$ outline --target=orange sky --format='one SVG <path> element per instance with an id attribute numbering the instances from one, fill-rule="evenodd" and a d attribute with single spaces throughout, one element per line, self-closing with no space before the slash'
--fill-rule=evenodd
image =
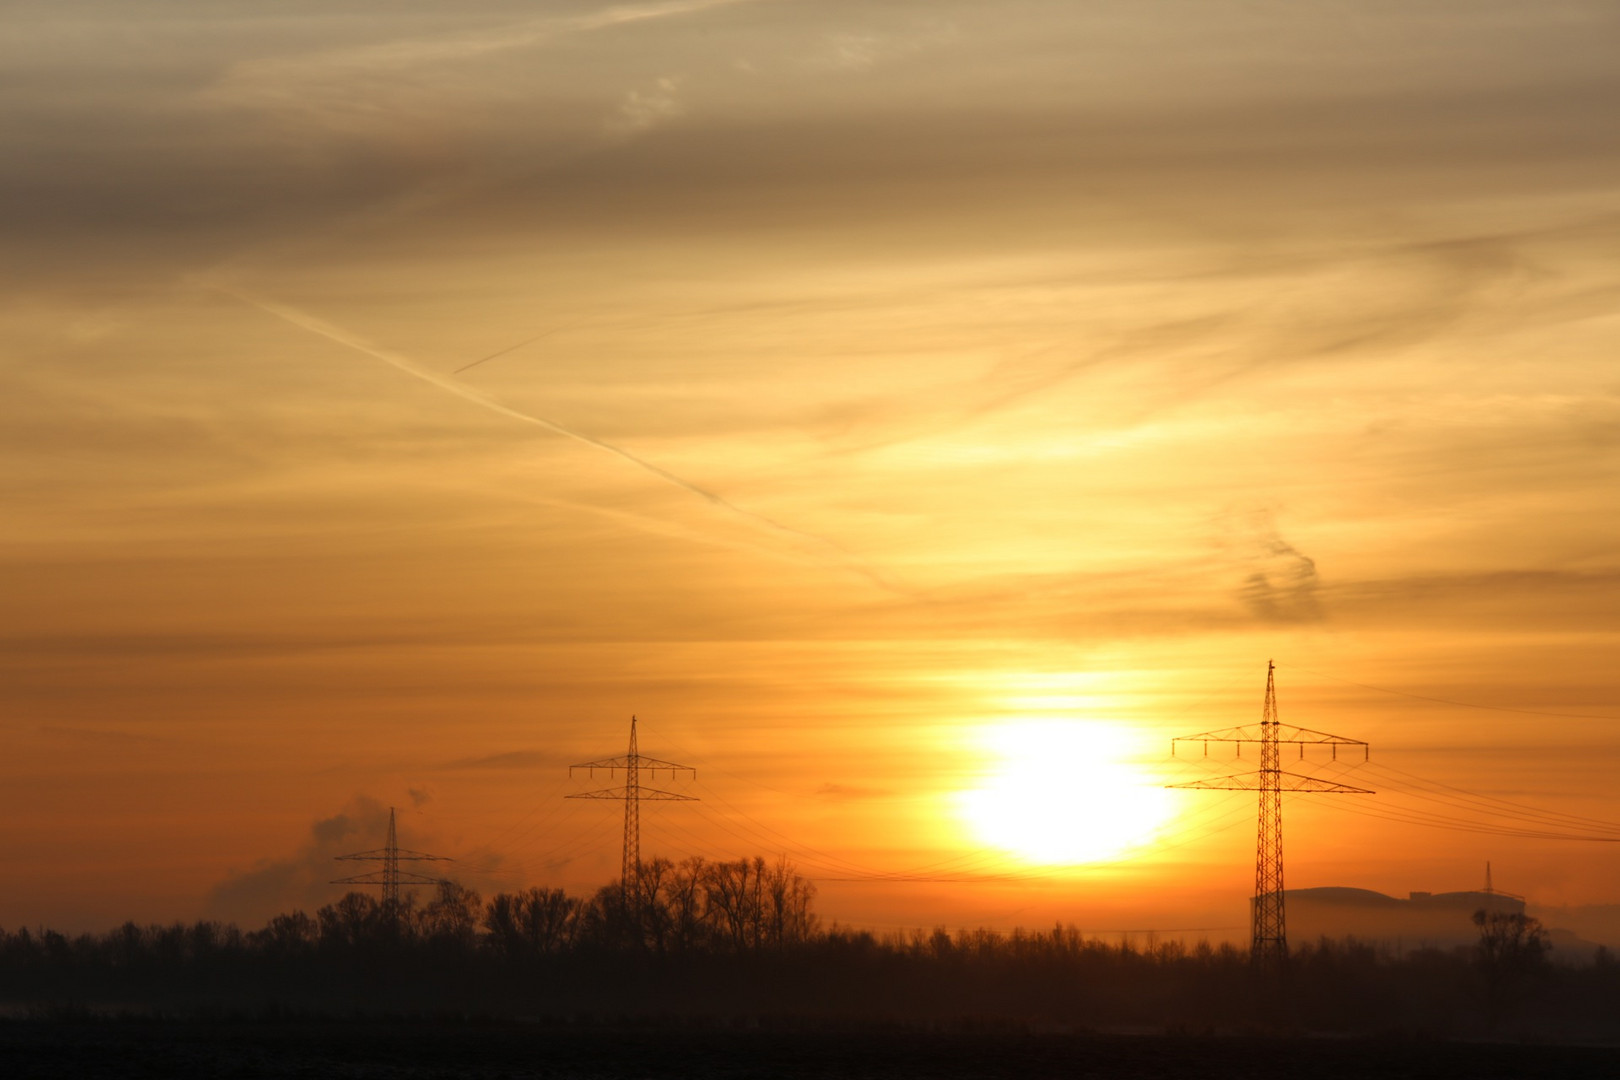
<path id="1" fill-rule="evenodd" d="M 333 898 L 331 854 L 374 846 L 390 804 L 408 844 L 454 856 L 479 888 L 599 885 L 617 874 L 619 823 L 612 804 L 571 801 L 567 763 L 621 753 L 633 712 L 647 753 L 697 766 L 700 802 L 646 808 L 645 854 L 788 854 L 820 881 L 823 917 L 869 925 L 1241 926 L 1252 881 L 1252 799 L 1160 789 L 1205 767 L 1168 758 L 1169 737 L 1258 720 L 1267 658 L 1277 660 L 1282 719 L 1371 741 L 1370 802 L 1298 798 L 1287 805 L 1288 883 L 1439 891 L 1495 882 L 1545 905 L 1620 902 L 1620 853 L 1611 845 L 1425 827 L 1411 813 L 1480 814 L 1415 794 L 1415 777 L 1552 812 L 1618 822 L 1620 376 L 1620 90 L 1612 6 L 1127 3 L 464 3 L 17 5 L 4 39 L 0 467 L 4 492 L 0 926 L 268 914 Z M 982 806 L 1024 788 L 1048 850 L 1127 849 L 1079 867 L 1024 861 L 992 847 Z M 898 871 L 979 881 L 837 881 Z"/>

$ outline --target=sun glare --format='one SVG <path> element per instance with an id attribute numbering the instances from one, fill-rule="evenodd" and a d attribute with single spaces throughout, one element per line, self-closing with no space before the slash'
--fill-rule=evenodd
<path id="1" fill-rule="evenodd" d="M 996 759 L 996 768 L 979 788 L 960 793 L 959 809 L 966 823 L 981 842 L 1001 849 L 1024 861 L 1049 865 L 1093 863 L 1113 859 L 1148 843 L 1172 813 L 1170 793 L 1131 760 L 1137 739 L 1121 726 L 1103 723 L 1034 721 L 999 725 L 985 730 L 982 741 L 985 750 Z"/>

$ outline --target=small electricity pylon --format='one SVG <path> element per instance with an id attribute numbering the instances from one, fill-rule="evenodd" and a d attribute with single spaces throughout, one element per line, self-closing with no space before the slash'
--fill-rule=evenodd
<path id="1" fill-rule="evenodd" d="M 1491 862 L 1487 861 L 1485 871 L 1485 883 L 1482 892 L 1487 895 L 1503 897 L 1523 903 L 1526 898 L 1518 894 L 1495 889 L 1492 880 Z"/>
<path id="2" fill-rule="evenodd" d="M 637 746 L 636 718 L 632 716 L 628 752 L 624 756 L 572 765 L 568 768 L 571 777 L 577 769 L 588 770 L 592 776 L 597 769 L 608 769 L 610 777 L 621 770 L 626 774 L 623 786 L 570 795 L 566 798 L 624 800 L 624 830 L 621 892 L 627 911 L 639 905 L 640 889 L 640 854 L 639 803 L 644 800 L 661 801 L 698 801 L 696 797 L 641 786 L 641 770 L 646 769 L 655 774 L 660 770 L 668 770 L 672 776 L 683 771 L 695 778 L 695 769 L 675 763 L 640 755 Z"/>
<path id="3" fill-rule="evenodd" d="M 1254 902 L 1252 912 L 1251 958 L 1259 967 L 1278 968 L 1287 958 L 1282 831 L 1282 794 L 1307 793 L 1374 794 L 1367 789 L 1283 771 L 1280 767 L 1280 745 L 1297 743 L 1302 760 L 1306 745 L 1330 747 L 1335 761 L 1339 747 L 1361 747 L 1366 761 L 1368 750 L 1367 742 L 1279 723 L 1274 686 L 1274 664 L 1269 661 L 1262 722 L 1257 732 L 1251 725 L 1172 739 L 1173 757 L 1179 743 L 1203 743 L 1204 756 L 1208 757 L 1208 743 L 1236 743 L 1239 757 L 1244 743 L 1260 743 L 1260 767 L 1257 772 L 1169 785 L 1173 788 L 1215 790 L 1256 790 L 1259 794 Z"/>
<path id="4" fill-rule="evenodd" d="M 337 856 L 338 861 L 359 861 L 382 862 L 382 869 L 333 881 L 332 884 L 380 885 L 382 890 L 382 906 L 385 918 L 391 923 L 396 922 L 399 914 L 401 884 L 437 885 L 440 879 L 409 871 L 400 871 L 400 861 L 455 861 L 447 857 L 398 848 L 394 807 L 390 807 L 390 815 L 386 843 L 383 848 Z"/>

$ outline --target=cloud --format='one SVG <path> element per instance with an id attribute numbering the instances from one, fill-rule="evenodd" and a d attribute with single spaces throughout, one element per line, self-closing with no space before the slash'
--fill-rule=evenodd
<path id="1" fill-rule="evenodd" d="M 825 34 L 818 49 L 808 59 L 809 66 L 849 71 L 863 70 L 950 42 L 960 35 L 955 23 L 928 21 L 911 24 L 898 24 L 883 33 L 869 28 L 861 31 L 843 30 Z"/>
<path id="2" fill-rule="evenodd" d="M 1337 583 L 1328 591 L 1336 613 L 1353 620 L 1405 626 L 1451 627 L 1510 626 L 1521 632 L 1537 629 L 1613 634 L 1620 626 L 1620 607 L 1614 600 L 1620 593 L 1620 569 L 1514 569 L 1449 572 L 1414 572 L 1408 575 Z"/>
<path id="3" fill-rule="evenodd" d="M 331 882 L 365 866 L 335 862 L 336 856 L 383 846 L 386 838 L 390 809 L 375 798 L 359 794 L 338 812 L 311 824 L 307 840 L 292 856 L 260 860 L 249 870 L 234 873 L 213 888 L 207 905 L 210 915 L 254 928 L 275 914 L 295 909 L 310 911 L 335 899 L 343 888 Z M 407 838 L 408 826 L 399 827 L 401 847 L 415 847 L 419 844 Z"/>
<path id="4" fill-rule="evenodd" d="M 872 66 L 877 60 L 880 42 L 876 36 L 868 34 L 841 33 L 833 35 L 829 38 L 823 61 L 837 67 L 848 69 L 858 69 Z"/>
<path id="5" fill-rule="evenodd" d="M 173 740 L 149 735 L 127 732 L 59 725 L 40 725 L 38 731 L 42 734 L 58 738 L 94 743 L 131 746 L 136 745 L 159 745 L 172 743 Z"/>
<path id="6" fill-rule="evenodd" d="M 452 769 L 513 769 L 555 765 L 560 760 L 554 755 L 539 751 L 510 751 L 475 757 L 458 759 L 449 763 L 444 767 Z"/>
<path id="7" fill-rule="evenodd" d="M 1261 511 L 1250 515 L 1246 527 L 1247 534 L 1239 543 L 1238 552 L 1247 570 L 1237 596 L 1254 618 L 1273 623 L 1294 623 L 1320 620 L 1324 615 L 1318 593 L 1319 581 L 1315 561 L 1285 540 L 1277 530 L 1269 512 Z"/>
<path id="8" fill-rule="evenodd" d="M 672 77 L 660 77 L 648 90 L 633 89 L 626 94 L 617 112 L 607 125 L 608 134 L 620 137 L 626 137 L 644 132 L 658 124 L 682 114 L 685 110 L 677 97 L 679 79 Z"/>
<path id="9" fill-rule="evenodd" d="M 398 352 L 377 345 L 360 336 L 292 306 L 266 299 L 220 282 L 204 281 L 204 285 L 300 328 L 385 363 L 424 382 L 487 411 L 572 440 L 615 457 L 657 479 L 776 536 L 797 542 L 811 562 L 844 569 L 886 592 L 899 593 L 905 591 L 853 557 L 850 552 L 826 537 L 789 526 L 768 516 L 739 505 L 621 447 L 540 416 L 514 408 L 450 376 L 434 370 Z"/>
<path id="10" fill-rule="evenodd" d="M 391 114 L 401 121 L 432 106 L 438 98 L 458 93 L 490 96 L 492 87 L 463 75 L 501 54 L 526 51 L 574 36 L 706 12 L 756 0 L 670 0 L 660 3 L 617 5 L 598 11 L 568 16 L 546 16 L 463 31 L 418 36 L 239 61 L 200 96 L 203 102 L 216 107 L 293 114 L 306 123 L 316 118 L 344 127 L 372 127 Z"/>
<path id="11" fill-rule="evenodd" d="M 1240 593 L 1243 602 L 1258 618 L 1273 622 L 1295 622 L 1316 620 L 1323 616 L 1317 598 L 1318 583 L 1315 562 L 1285 542 L 1279 540 L 1270 545 L 1263 560 L 1264 568 L 1251 573 L 1245 581 Z"/>

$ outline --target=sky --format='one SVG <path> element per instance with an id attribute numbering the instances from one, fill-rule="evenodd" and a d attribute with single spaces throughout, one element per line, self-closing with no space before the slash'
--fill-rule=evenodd
<path id="1" fill-rule="evenodd" d="M 1254 795 L 1164 786 L 1254 768 L 1225 749 L 1170 755 L 1171 737 L 1258 722 L 1271 660 L 1282 721 L 1369 742 L 1367 761 L 1315 751 L 1286 767 L 1378 792 L 1292 797 L 1284 810 L 1288 885 L 1443 891 L 1494 884 L 1563 911 L 1620 903 L 1620 548 L 1620 74 L 1614 4 L 678 0 L 650 3 L 6 1 L 0 51 L 0 492 L 0 740 L 0 924 L 101 929 L 127 919 L 264 918 L 337 897 L 335 854 L 378 846 L 392 805 L 406 846 L 455 857 L 458 876 L 487 893 L 539 884 L 586 892 L 617 876 L 622 825 L 614 803 L 563 798 L 606 785 L 567 766 L 622 753 L 635 714 L 643 753 L 694 767 L 656 783 L 700 800 L 644 806 L 642 855 L 789 858 L 817 882 L 823 919 L 871 927 L 1072 925 L 1242 935 L 1253 881 Z"/>

